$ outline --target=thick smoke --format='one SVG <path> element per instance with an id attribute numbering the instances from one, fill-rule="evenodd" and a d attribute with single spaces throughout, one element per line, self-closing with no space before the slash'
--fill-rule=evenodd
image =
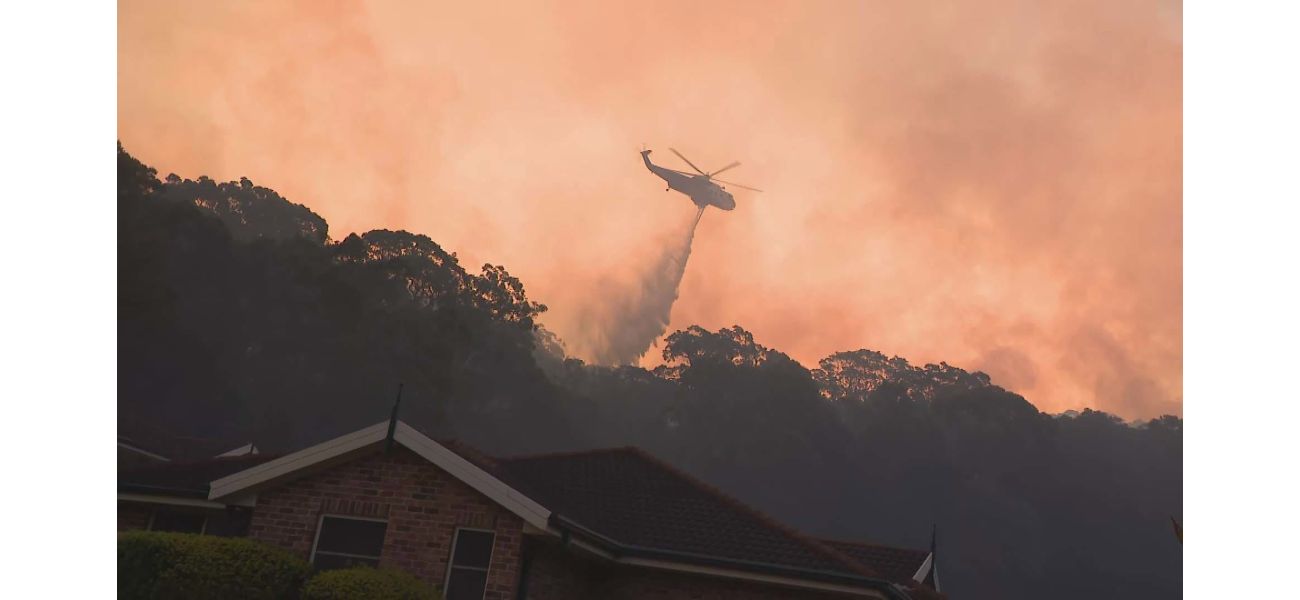
<path id="1" fill-rule="evenodd" d="M 705 208 L 699 208 L 683 234 L 665 247 L 663 252 L 640 278 L 639 286 L 628 290 L 622 295 L 615 294 L 608 298 L 603 312 L 589 315 L 589 319 L 584 328 L 589 333 L 590 345 L 586 353 L 594 362 L 607 365 L 635 364 L 667 330 L 673 305 L 678 297 L 678 290 L 691 252 L 694 234 Z"/>
<path id="2" fill-rule="evenodd" d="M 713 228 L 693 252 L 718 263 L 673 305 L 674 326 L 744 324 L 807 366 L 835 351 L 869 345 L 926 362 L 951 361 L 986 370 L 1050 412 L 1089 406 L 1133 417 L 1152 417 L 1182 401 L 1182 5 L 1181 1 L 773 2 L 754 12 L 749 1 L 516 3 L 507 21 L 491 3 L 306 2 L 123 0 L 119 16 L 118 136 L 129 149 L 160 161 L 159 172 L 271 182 L 279 194 L 321 213 L 336 235 L 382 229 L 425 232 L 468 264 L 505 264 L 551 307 L 541 321 L 588 360 L 609 295 L 659 259 L 664 245 L 646 243 L 645 232 L 685 227 L 688 215 L 650 205 L 661 194 L 632 148 L 678 144 L 706 165 L 743 160 L 743 178 L 767 190 L 762 202 L 731 216 L 745 226 Z M 1081 342 L 1100 360 L 1079 360 Z"/>

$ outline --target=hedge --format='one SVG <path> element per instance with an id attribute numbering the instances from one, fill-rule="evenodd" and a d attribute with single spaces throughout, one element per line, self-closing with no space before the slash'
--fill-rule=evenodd
<path id="1" fill-rule="evenodd" d="M 394 569 L 363 567 L 356 567 L 346 569 L 323 571 L 311 578 L 303 588 L 302 600 L 437 600 L 442 597 L 433 587 L 424 583 L 409 573 Z"/>
<path id="2" fill-rule="evenodd" d="M 236 598 L 261 599 L 295 598 L 311 569 L 307 562 L 277 548 L 248 539 L 143 531 L 119 533 L 118 548 L 118 597 L 127 599 L 182 598 L 189 600 L 210 600 Z"/>

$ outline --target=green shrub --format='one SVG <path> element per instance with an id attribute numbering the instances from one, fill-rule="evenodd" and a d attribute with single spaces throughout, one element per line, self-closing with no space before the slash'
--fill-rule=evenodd
<path id="1" fill-rule="evenodd" d="M 159 532 L 135 531 L 120 534 L 118 544 L 118 597 L 128 599 L 183 598 L 187 600 L 209 600 L 238 598 L 259 599 L 274 599 L 295 598 L 310 569 L 307 563 L 283 550 L 248 539 Z"/>
<path id="2" fill-rule="evenodd" d="M 411 574 L 399 570 L 385 568 L 356 567 L 346 569 L 323 571 L 311 578 L 303 588 L 302 600 L 437 600 L 442 597 L 433 587 L 424 583 Z"/>

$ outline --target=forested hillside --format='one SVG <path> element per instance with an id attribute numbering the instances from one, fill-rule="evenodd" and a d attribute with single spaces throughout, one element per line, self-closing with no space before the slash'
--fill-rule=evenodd
<path id="1" fill-rule="evenodd" d="M 715 332 L 693 327 L 671 334 L 662 348 L 666 364 L 656 369 L 593 366 L 563 356 L 562 342 L 536 322 L 547 308 L 527 298 L 524 284 L 498 264 L 469 269 L 427 236 L 401 231 L 331 232 L 321 216 L 245 179 L 226 183 L 158 176 L 118 146 L 118 432 L 165 431 L 188 437 L 253 441 L 266 451 L 290 450 L 385 419 L 403 381 L 402 418 L 438 437 L 456 437 L 494 455 L 618 445 L 638 445 L 809 534 L 925 548 L 932 524 L 938 525 L 942 585 L 955 598 L 1180 598 L 1181 550 L 1168 519 L 1182 514 L 1182 420 L 1171 416 L 1135 425 L 1096 411 L 1050 416 L 984 376 L 944 364 L 919 367 L 866 349 L 839 352 L 807 367 L 754 339 L 741 325 Z"/>

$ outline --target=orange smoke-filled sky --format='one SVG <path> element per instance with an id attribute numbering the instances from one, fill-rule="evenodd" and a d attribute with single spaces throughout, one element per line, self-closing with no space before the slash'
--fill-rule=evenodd
<path id="1" fill-rule="evenodd" d="M 612 2 L 604 0 L 499 3 L 306 1 L 297 2 L 122 0 L 119 10 L 119 136 L 126 149 L 161 172 L 228 180 L 246 176 L 325 216 L 334 239 L 380 227 L 427 233 L 473 269 L 485 262 L 506 265 L 549 310 L 542 322 L 583 357 L 588 319 L 611 293 L 635 288 L 638 277 L 694 215 L 692 204 L 645 170 L 636 151 L 646 143 L 662 165 L 684 168 L 666 149 L 675 146 L 707 171 L 740 160 L 725 178 L 765 189 L 762 195 L 736 190 L 737 210 L 705 212 L 670 327 L 740 325 L 810 367 L 830 352 L 862 348 L 980 370 L 1048 412 L 1094 407 L 1135 419 L 1182 411 L 1181 3 L 1138 0 L 993 0 L 961 2 Z"/>

